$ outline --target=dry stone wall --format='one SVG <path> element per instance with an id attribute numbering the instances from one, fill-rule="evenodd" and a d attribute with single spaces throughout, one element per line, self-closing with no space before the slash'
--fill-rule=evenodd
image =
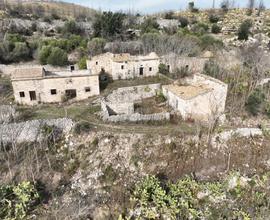
<path id="1" fill-rule="evenodd" d="M 69 133 L 72 129 L 74 125 L 73 121 L 71 119 L 63 118 L 62 119 L 40 120 L 36 120 L 28 121 L 20 123 L 16 123 L 6 124 L 0 125 L 0 143 L 6 144 L 9 143 L 14 143 L 18 144 L 28 142 L 32 142 L 41 141 L 43 137 L 42 127 L 46 125 L 55 127 L 61 134 L 65 134 Z"/>
<path id="2" fill-rule="evenodd" d="M 108 96 L 105 98 L 101 99 L 102 116 L 104 121 L 115 122 L 123 122 L 128 121 L 132 122 L 149 121 L 161 121 L 170 119 L 170 113 L 166 112 L 153 114 L 149 114 L 145 115 L 137 113 L 134 113 L 134 102 L 140 101 L 144 99 L 154 97 L 157 93 L 157 92 L 161 90 L 161 84 L 152 84 L 150 85 L 143 85 L 139 86 L 129 87 L 120 88 L 114 91 Z"/>

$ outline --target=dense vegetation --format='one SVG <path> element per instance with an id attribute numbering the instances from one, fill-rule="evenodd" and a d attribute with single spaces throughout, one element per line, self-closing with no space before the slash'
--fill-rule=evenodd
<path id="1" fill-rule="evenodd" d="M 244 177 L 237 173 L 231 173 L 224 180 L 216 182 L 199 182 L 190 177 L 186 177 L 177 181 L 176 183 L 172 183 L 166 180 L 161 180 L 153 176 L 149 176 L 136 185 L 131 197 L 130 202 L 132 206 L 126 213 L 126 218 L 123 216 L 120 218 L 129 219 L 186 219 L 242 219 L 246 220 L 253 219 L 265 219 L 269 214 L 269 207 L 270 203 L 269 196 L 269 173 L 260 177 L 256 175 L 251 178 Z"/>
<path id="2" fill-rule="evenodd" d="M 5 220 L 18 219 L 26 219 L 26 218 L 29 213 L 38 203 L 39 195 L 37 190 L 35 186 L 29 182 L 22 182 L 16 185 L 0 185 L 0 218 Z"/>

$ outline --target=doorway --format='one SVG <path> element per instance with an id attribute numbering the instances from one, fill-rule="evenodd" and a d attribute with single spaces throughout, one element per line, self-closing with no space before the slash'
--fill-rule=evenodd
<path id="1" fill-rule="evenodd" d="M 29 91 L 30 99 L 31 101 L 35 101 L 36 99 L 36 92 L 34 91 Z"/>
<path id="2" fill-rule="evenodd" d="M 144 68 L 142 67 L 141 66 L 139 70 L 139 74 L 141 77 L 144 73 Z"/>
<path id="3" fill-rule="evenodd" d="M 65 92 L 67 99 L 72 99 L 76 97 L 77 96 L 76 89 L 68 89 L 70 90 L 66 90 Z"/>

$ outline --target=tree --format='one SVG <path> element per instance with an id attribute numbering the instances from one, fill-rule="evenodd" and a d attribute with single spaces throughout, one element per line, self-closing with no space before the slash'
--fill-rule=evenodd
<path id="1" fill-rule="evenodd" d="M 251 15 L 254 7 L 255 5 L 255 0 L 248 0 L 248 7 L 247 5 L 248 9 L 248 15 Z"/>
<path id="2" fill-rule="evenodd" d="M 106 43 L 106 40 L 102 38 L 94 38 L 90 41 L 89 41 L 87 46 L 88 48 L 89 54 L 92 56 L 100 54 L 104 52 L 104 48 Z"/>
<path id="3" fill-rule="evenodd" d="M 250 28 L 252 27 L 252 22 L 249 20 L 245 20 L 240 26 L 239 30 L 238 31 L 238 39 L 241 40 L 248 40 L 250 32 Z"/>
<path id="4" fill-rule="evenodd" d="M 258 9 L 258 14 L 256 15 L 260 16 L 261 12 L 265 10 L 265 7 L 264 2 L 265 1 L 261 0 L 260 1 Z"/>
<path id="5" fill-rule="evenodd" d="M 50 55 L 48 56 L 47 63 L 54 66 L 63 66 L 68 64 L 68 60 L 67 53 L 63 50 L 59 48 L 55 47 L 56 48 L 52 48 Z"/>
<path id="6" fill-rule="evenodd" d="M 97 37 L 101 37 L 107 39 L 113 38 L 121 34 L 123 30 L 123 19 L 125 18 L 125 14 L 118 12 L 114 13 L 110 11 L 108 12 L 104 12 L 101 14 L 97 15 L 96 19 L 93 25 L 94 31 L 94 36 Z"/>
<path id="7" fill-rule="evenodd" d="M 39 56 L 39 61 L 42 65 L 46 65 L 47 64 L 47 60 L 51 52 L 52 48 L 51 46 L 43 46 L 39 51 L 38 58 Z"/>
<path id="8" fill-rule="evenodd" d="M 156 20 L 156 19 L 150 17 L 146 19 L 141 25 L 141 30 L 142 34 L 152 32 L 157 32 L 159 29 L 159 25 Z"/>
<path id="9" fill-rule="evenodd" d="M 222 10 L 224 10 L 222 11 L 226 13 L 226 11 L 227 13 L 230 7 L 230 1 L 228 0 L 222 0 L 221 4 L 220 5 Z"/>
<path id="10" fill-rule="evenodd" d="M 74 34 L 76 35 L 81 34 L 82 30 L 81 29 L 77 24 L 76 21 L 72 20 L 68 21 L 66 21 L 62 30 L 62 33 L 65 34 Z"/>
<path id="11" fill-rule="evenodd" d="M 30 49 L 27 47 L 26 43 L 22 42 L 16 42 L 15 45 L 14 50 L 13 48 L 12 55 L 13 61 L 17 62 L 21 60 L 25 60 L 29 59 L 30 55 Z"/>
<path id="12" fill-rule="evenodd" d="M 180 26 L 183 28 L 187 27 L 189 23 L 188 19 L 185 17 L 179 17 Z"/>

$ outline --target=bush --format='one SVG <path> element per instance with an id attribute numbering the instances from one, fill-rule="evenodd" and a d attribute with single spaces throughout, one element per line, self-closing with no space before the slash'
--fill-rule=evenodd
<path id="1" fill-rule="evenodd" d="M 33 207 L 36 203 L 39 198 L 39 195 L 34 185 L 29 182 L 23 182 L 16 185 L 12 185 L 0 186 L 0 218 L 3 219 L 27 219 L 27 216 L 29 212 Z"/>
<path id="2" fill-rule="evenodd" d="M 157 19 L 151 18 L 147 18 L 141 25 L 141 30 L 142 34 L 147 33 L 153 32 L 157 32 L 159 29 L 159 25 L 156 20 Z"/>
<path id="3" fill-rule="evenodd" d="M 100 54 L 104 52 L 104 48 L 106 44 L 106 40 L 102 38 L 93 38 L 90 42 L 89 40 L 87 47 L 89 51 L 89 54 L 93 55 L 92 56 Z"/>
<path id="4" fill-rule="evenodd" d="M 174 19 L 175 18 L 174 13 L 173 11 L 168 11 L 167 13 L 166 11 L 164 18 L 167 19 Z"/>
<path id="5" fill-rule="evenodd" d="M 212 33 L 217 34 L 221 32 L 221 27 L 216 24 L 213 24 L 211 30 Z"/>
<path id="6" fill-rule="evenodd" d="M 191 31 L 192 29 L 192 32 L 196 33 L 194 34 L 202 35 L 208 32 L 209 28 L 209 26 L 207 24 L 203 23 L 198 23 L 194 25 L 193 24 Z"/>
<path id="7" fill-rule="evenodd" d="M 221 68 L 215 61 L 211 60 L 210 60 L 205 63 L 203 73 L 206 75 L 208 75 L 215 78 L 218 78 L 220 71 L 221 73 Z"/>
<path id="8" fill-rule="evenodd" d="M 210 13 L 209 20 L 211 23 L 217 23 L 219 21 L 219 17 L 217 15 L 211 14 Z"/>
<path id="9" fill-rule="evenodd" d="M 265 99 L 265 95 L 261 89 L 256 89 L 255 91 L 251 93 L 252 94 L 248 97 L 245 107 L 246 105 L 246 110 L 254 116 L 258 115 L 262 108 L 262 104 L 264 103 Z"/>
<path id="10" fill-rule="evenodd" d="M 240 26 L 239 30 L 238 31 L 238 39 L 241 40 L 248 40 L 250 32 L 250 28 L 252 27 L 252 22 L 249 20 L 245 20 Z"/>
<path id="11" fill-rule="evenodd" d="M 183 28 L 187 27 L 189 23 L 188 19 L 184 17 L 181 17 L 179 18 L 180 26 Z"/>
<path id="12" fill-rule="evenodd" d="M 82 30 L 81 29 L 74 20 L 69 20 L 71 21 L 66 21 L 63 28 L 62 29 L 62 34 L 69 35 L 69 34 L 73 34 L 78 35 L 82 33 Z"/>
<path id="13" fill-rule="evenodd" d="M 47 63 L 54 66 L 64 66 L 68 64 L 68 60 L 67 53 L 63 50 L 59 48 L 56 47 L 51 49 L 51 52 L 47 59 Z"/>
<path id="14" fill-rule="evenodd" d="M 17 41 L 14 45 L 14 49 L 13 49 L 11 54 L 12 58 L 13 61 L 18 62 L 22 60 L 26 60 L 30 58 L 30 50 L 27 46 L 26 43 L 18 42 Z"/>
<path id="15" fill-rule="evenodd" d="M 167 66 L 168 65 L 166 65 L 162 63 L 160 64 L 159 65 L 159 73 L 166 75 L 169 74 L 169 70 Z"/>
<path id="16" fill-rule="evenodd" d="M 83 57 L 79 60 L 78 65 L 80 70 L 87 69 L 87 57 Z"/>
<path id="17" fill-rule="evenodd" d="M 178 180 L 174 183 L 168 181 L 163 176 L 157 177 L 149 176 L 145 177 L 142 181 L 136 184 L 130 198 L 131 206 L 127 211 L 127 215 L 125 219 L 162 219 L 161 216 L 165 216 L 169 219 L 240 219 L 244 220 L 257 219 L 267 219 L 269 213 L 262 210 L 268 210 L 268 188 L 269 174 L 260 176 L 256 175 L 250 178 L 242 176 L 238 173 L 232 173 L 225 177 L 225 180 L 208 182 L 197 181 L 192 178 L 187 176 Z M 235 180 L 236 185 L 229 188 L 231 180 Z M 261 207 L 256 211 L 251 207 Z"/>
<path id="18" fill-rule="evenodd" d="M 200 45 L 203 51 L 204 50 L 215 50 L 217 48 L 221 48 L 223 46 L 223 42 L 209 35 L 202 35 L 204 36 L 200 37 L 201 42 Z"/>
<path id="19" fill-rule="evenodd" d="M 77 134 L 88 133 L 92 128 L 92 127 L 90 123 L 85 121 L 80 121 L 82 122 L 78 122 L 75 126 L 74 130 L 75 134 Z"/>
<path id="20" fill-rule="evenodd" d="M 39 61 L 42 65 L 46 65 L 47 64 L 47 60 L 51 52 L 52 48 L 51 46 L 43 46 L 39 51 L 38 58 L 39 56 Z"/>

